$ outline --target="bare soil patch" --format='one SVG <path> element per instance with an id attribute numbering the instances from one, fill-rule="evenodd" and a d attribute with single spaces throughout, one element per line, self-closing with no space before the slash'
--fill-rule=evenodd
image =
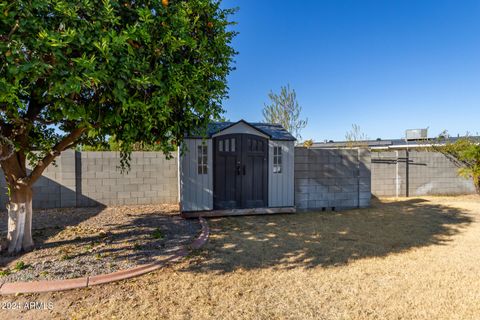
<path id="1" fill-rule="evenodd" d="M 478 319 L 480 312 L 480 222 L 480 198 L 476 196 L 462 197 L 434 197 L 399 199 L 381 199 L 367 209 L 338 212 L 318 212 L 281 215 L 222 218 L 208 220 L 212 234 L 206 247 L 182 262 L 138 278 L 81 290 L 0 298 L 8 302 L 52 302 L 53 310 L 0 310 L 1 318 L 46 319 L 174 319 Z"/>
<path id="2" fill-rule="evenodd" d="M 126 206 L 103 208 L 81 208 L 41 210 L 34 212 L 33 234 L 36 247 L 33 251 L 16 256 L 10 256 L 5 253 L 0 256 L 0 268 L 3 272 L 0 277 L 0 282 L 26 281 L 52 279 L 65 279 L 109 273 L 151 262 L 163 258 L 178 247 L 187 243 L 201 230 L 197 220 L 185 220 L 178 215 L 178 206 L 170 205 L 143 205 L 141 206 Z M 6 221 L 6 214 L 0 216 L 1 221 Z M 2 222 L 2 231 L 5 232 L 5 226 Z"/>

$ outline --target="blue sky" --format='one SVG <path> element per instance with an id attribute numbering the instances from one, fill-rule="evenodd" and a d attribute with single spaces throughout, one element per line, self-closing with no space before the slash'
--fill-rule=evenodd
<path id="1" fill-rule="evenodd" d="M 429 135 L 433 136 L 446 129 L 453 135 L 480 132 L 480 1 L 376 0 L 283 1 L 223 0 L 223 7 L 239 7 L 239 11 L 231 18 L 239 24 L 233 28 L 240 32 L 233 44 L 239 54 L 236 58 L 236 69 L 229 77 L 230 97 L 224 104 L 227 119 L 234 120 L 258 121 L 263 119 L 261 111 L 270 90 L 277 91 L 287 83 L 296 90 L 298 100 L 309 123 L 302 135 L 304 139 L 312 138 L 317 141 L 327 139 L 342 140 L 354 122 L 371 138 L 403 138 L 405 128 L 429 128 Z"/>

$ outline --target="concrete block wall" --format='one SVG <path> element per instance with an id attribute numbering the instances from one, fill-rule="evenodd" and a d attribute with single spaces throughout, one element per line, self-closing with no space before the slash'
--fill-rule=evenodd
<path id="1" fill-rule="evenodd" d="M 65 198 L 72 197 L 75 193 L 75 189 L 73 186 L 73 192 L 66 176 L 63 172 L 63 170 L 68 170 L 69 164 L 68 155 L 62 156 L 46 169 L 44 173 L 35 184 L 32 189 L 33 189 L 34 196 L 32 205 L 36 208 L 54 208 L 62 206 L 61 195 L 65 195 Z M 0 210 L 4 210 L 8 201 L 8 190 L 2 170 L 0 168 Z M 28 165 L 27 170 L 32 169 Z"/>
<path id="2" fill-rule="evenodd" d="M 106 205 L 143 204 L 166 203 L 178 203 L 178 169 L 176 156 L 172 159 L 167 160 L 162 152 L 134 152 L 131 158 L 129 171 L 122 173 L 119 167 L 120 159 L 118 152 L 83 152 L 77 156 L 81 159 L 77 174 L 80 170 L 79 187 L 80 191 L 77 195 L 77 202 L 79 206 L 91 206 L 99 203 Z"/>
<path id="3" fill-rule="evenodd" d="M 399 194 L 398 196 L 405 196 L 405 188 L 400 187 L 400 184 L 404 183 L 401 176 L 397 176 L 397 170 L 400 169 L 397 162 L 399 156 L 398 151 L 391 151 L 387 152 L 371 152 L 371 175 L 372 193 L 375 195 L 380 197 L 385 196 L 389 196 Z M 401 193 L 403 189 L 403 194 Z"/>
<path id="4" fill-rule="evenodd" d="M 475 189 L 472 181 L 458 176 L 458 168 L 447 158 L 443 154 L 435 152 L 413 151 L 397 150 L 399 151 L 381 152 L 372 152 L 372 193 L 377 196 L 412 196 L 435 195 L 454 195 L 475 193 Z"/>
<path id="5" fill-rule="evenodd" d="M 363 150 L 329 149 L 309 149 L 298 146 L 295 150 L 295 204 L 300 209 L 337 209 L 369 206 L 371 193 L 377 196 L 395 196 L 450 195 L 475 193 L 475 189 L 472 181 L 458 176 L 456 166 L 441 154 L 432 152 L 405 151 L 371 152 Z M 123 174 L 119 168 L 120 161 L 119 154 L 115 152 L 76 152 L 70 150 L 64 152 L 56 161 L 56 165 L 50 165 L 34 186 L 33 207 L 44 208 L 104 205 L 169 203 L 178 203 L 178 160 L 176 155 L 168 161 L 161 152 L 133 152 L 130 171 Z M 6 185 L 3 175 L 0 169 L 0 208 L 4 208 L 8 200 Z"/>
<path id="6" fill-rule="evenodd" d="M 370 204 L 371 193 L 370 172 L 370 152 L 366 150 L 356 149 L 349 150 L 345 149 L 310 149 L 302 147 L 295 147 L 295 203 L 298 209 L 334 210 L 359 207 L 368 207 Z"/>
<path id="7" fill-rule="evenodd" d="M 56 161 L 56 166 L 49 166 L 42 176 L 33 187 L 34 194 L 33 203 L 34 208 L 79 207 L 102 205 L 143 204 L 166 203 L 178 203 L 178 179 L 177 156 L 167 160 L 162 152 L 132 152 L 129 171 L 122 173 L 119 167 L 120 163 L 120 157 L 118 152 L 76 152 L 72 150 L 66 150 Z M 8 200 L 7 191 L 4 177 L 0 169 L 0 207 L 4 209 Z"/>

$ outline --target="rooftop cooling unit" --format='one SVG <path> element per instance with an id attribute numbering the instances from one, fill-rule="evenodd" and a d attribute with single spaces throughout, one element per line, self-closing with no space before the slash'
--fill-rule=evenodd
<path id="1" fill-rule="evenodd" d="M 409 129 L 405 131 L 405 137 L 407 141 L 414 140 L 420 140 L 427 139 L 428 137 L 428 130 L 426 129 Z"/>

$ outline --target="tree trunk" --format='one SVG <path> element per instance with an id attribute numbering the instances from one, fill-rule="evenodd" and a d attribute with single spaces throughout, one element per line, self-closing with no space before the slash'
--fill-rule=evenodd
<path id="1" fill-rule="evenodd" d="M 17 253 L 23 250 L 30 250 L 34 245 L 32 237 L 32 190 L 28 187 L 24 187 L 20 188 L 11 188 L 10 202 L 7 206 L 8 212 L 8 234 L 7 232 L 8 250 L 9 253 Z"/>
<path id="2" fill-rule="evenodd" d="M 84 127 L 80 127 L 73 130 L 61 140 L 40 160 L 36 164 L 29 175 L 26 168 L 26 150 L 29 150 L 29 140 L 28 133 L 21 128 L 18 130 L 24 134 L 14 135 L 15 141 L 21 146 L 20 150 L 14 152 L 7 157 L 0 158 L 0 166 L 4 173 L 5 178 L 10 191 L 10 202 L 7 206 L 8 212 L 8 223 L 7 243 L 9 253 L 16 253 L 24 250 L 28 250 L 33 247 L 32 230 L 32 191 L 31 186 L 40 178 L 44 171 L 54 160 L 64 150 L 75 146 L 78 140 L 87 129 Z M 6 149 L 0 144 L 0 151 L 3 155 Z M 0 250 L 4 249 L 0 243 Z"/>

